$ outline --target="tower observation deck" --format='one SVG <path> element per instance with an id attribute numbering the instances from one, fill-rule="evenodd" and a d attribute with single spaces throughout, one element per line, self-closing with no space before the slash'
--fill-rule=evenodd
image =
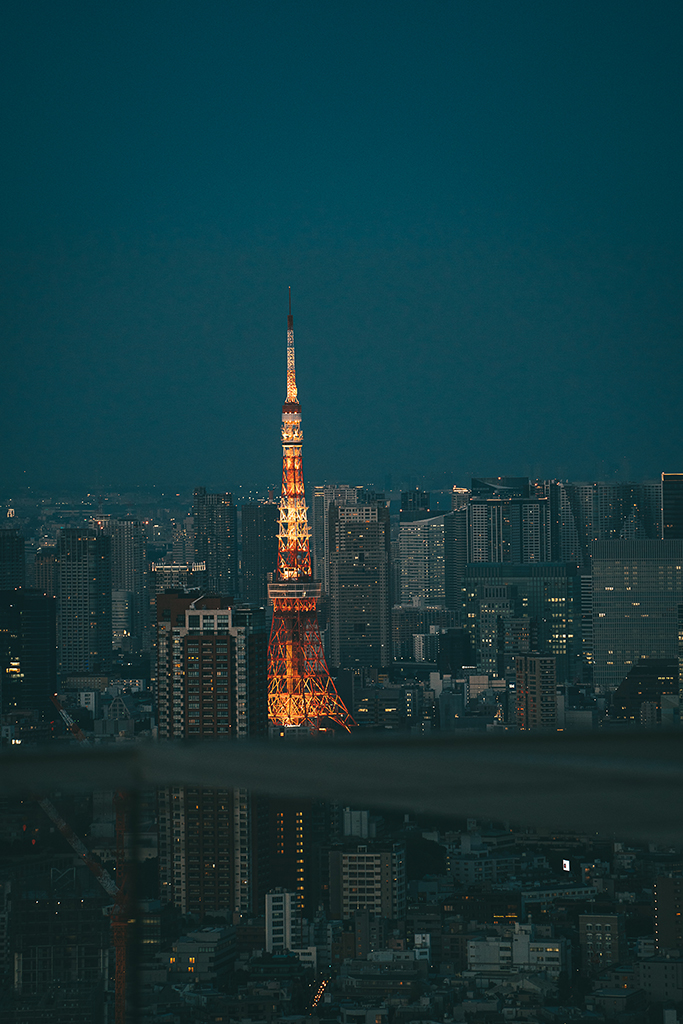
<path id="1" fill-rule="evenodd" d="M 269 716 L 272 723 L 287 727 L 308 727 L 315 732 L 327 721 L 348 729 L 355 724 L 334 686 L 327 667 L 317 617 L 317 605 L 322 585 L 312 578 L 309 532 L 305 499 L 302 460 L 303 436 L 295 373 L 294 333 L 290 290 L 287 335 L 287 391 L 282 413 L 283 474 L 279 518 L 277 569 L 274 582 L 269 585 L 268 592 L 273 605 L 273 618 L 268 651 Z"/>

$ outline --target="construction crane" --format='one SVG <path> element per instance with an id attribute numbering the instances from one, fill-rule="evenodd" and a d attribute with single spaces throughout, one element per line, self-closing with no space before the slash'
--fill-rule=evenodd
<path id="1" fill-rule="evenodd" d="M 125 850 L 126 816 L 125 804 L 127 796 L 121 791 L 116 791 L 114 799 L 115 811 L 116 858 L 116 882 L 101 864 L 94 860 L 89 850 L 59 813 L 50 800 L 44 796 L 37 798 L 39 804 L 73 849 L 83 860 L 103 888 L 114 901 L 110 914 L 113 943 L 115 951 L 115 1024 L 125 1024 L 126 1014 L 126 972 L 128 927 L 132 918 Z M 50 698 L 68 729 L 83 745 L 90 746 L 90 742 L 55 694 Z"/>

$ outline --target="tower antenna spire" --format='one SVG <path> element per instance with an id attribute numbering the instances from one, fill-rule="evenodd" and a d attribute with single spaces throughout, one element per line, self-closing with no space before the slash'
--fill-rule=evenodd
<path id="1" fill-rule="evenodd" d="M 291 311 L 291 286 L 289 286 L 289 312 L 287 320 L 287 392 L 286 403 L 298 403 L 295 370 L 294 332 L 293 323 L 293 317 Z"/>

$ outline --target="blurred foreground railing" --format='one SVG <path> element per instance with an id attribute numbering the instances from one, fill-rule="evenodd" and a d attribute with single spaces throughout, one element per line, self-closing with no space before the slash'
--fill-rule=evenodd
<path id="1" fill-rule="evenodd" d="M 256 793 L 340 800 L 355 806 L 398 809 L 447 817 L 462 816 L 508 820 L 519 825 L 595 833 L 638 841 L 683 845 L 683 733 L 654 731 L 620 734 L 598 733 L 416 738 L 337 737 L 333 740 L 227 741 L 192 743 L 150 742 L 89 748 L 8 748 L 0 754 L 0 791 L 5 796 L 49 790 L 140 789 L 179 785 L 246 788 Z"/>

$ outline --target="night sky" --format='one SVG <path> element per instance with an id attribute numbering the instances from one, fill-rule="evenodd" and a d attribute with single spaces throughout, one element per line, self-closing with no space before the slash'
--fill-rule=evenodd
<path id="1" fill-rule="evenodd" d="M 306 479 L 397 485 L 411 475 L 430 486 L 466 483 L 470 474 L 556 476 L 572 479 L 648 479 L 683 468 L 681 445 L 683 4 L 676 2 L 612 0 L 435 0 L 323 3 L 240 0 L 15 2 L 4 5 L 0 32 L 2 91 L 2 388 L 0 489 L 162 484 L 219 487 L 278 482 L 280 470 L 279 421 L 285 390 L 287 287 L 292 286 Z"/>

